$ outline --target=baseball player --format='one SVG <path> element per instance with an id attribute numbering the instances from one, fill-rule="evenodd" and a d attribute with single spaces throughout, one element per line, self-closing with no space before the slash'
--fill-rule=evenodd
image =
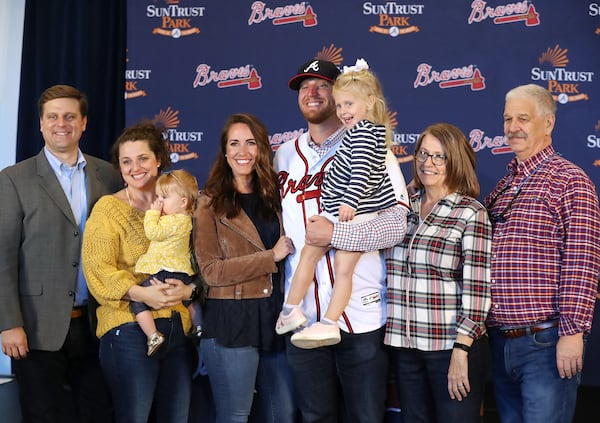
<path id="1" fill-rule="evenodd" d="M 298 405 L 306 421 L 335 419 L 339 410 L 337 386 L 341 383 L 346 411 L 351 421 L 360 422 L 384 421 L 387 372 L 387 357 L 382 345 L 386 315 L 386 271 L 382 256 L 377 250 L 362 254 L 355 268 L 351 298 L 338 323 L 341 330 L 341 341 L 338 345 L 309 349 L 296 348 L 288 341 L 287 351 L 289 363 L 293 373 Z M 310 218 L 320 213 L 320 186 L 346 130 L 336 116 L 331 86 L 340 72 L 334 64 L 323 60 L 313 59 L 302 65 L 288 83 L 289 87 L 298 92 L 298 106 L 308 124 L 308 131 L 295 140 L 283 144 L 276 153 L 275 164 L 281 189 L 283 221 L 286 234 L 294 241 L 295 252 L 286 259 L 286 295 L 293 274 L 298 264 L 300 252 L 305 242 L 305 228 Z M 313 284 L 300 305 L 309 325 L 324 317 L 335 281 L 333 262 L 334 253 L 330 251 L 317 263 Z M 396 160 L 390 152 L 387 162 L 391 180 L 395 186 L 397 199 L 406 204 L 406 188 Z M 373 250 L 394 245 L 402 239 L 405 227 L 399 219 L 395 239 L 385 246 L 374 246 Z M 393 206 L 402 209 L 398 216 L 406 215 L 405 206 Z"/>

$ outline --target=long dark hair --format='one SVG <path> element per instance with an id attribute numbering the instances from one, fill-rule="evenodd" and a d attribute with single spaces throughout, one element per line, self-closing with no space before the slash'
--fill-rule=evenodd
<path id="1" fill-rule="evenodd" d="M 241 209 L 241 205 L 234 181 L 232 170 L 225 157 L 229 131 L 232 125 L 240 123 L 247 125 L 257 143 L 258 151 L 252 176 L 252 189 L 259 197 L 258 212 L 261 217 L 272 220 L 281 207 L 277 177 L 273 167 L 273 155 L 268 137 L 268 133 L 263 123 L 253 115 L 245 113 L 238 113 L 229 116 L 221 132 L 220 141 L 220 150 L 214 162 L 204 188 L 203 193 L 211 197 L 210 204 L 217 214 L 223 214 L 230 218 L 238 215 Z"/>

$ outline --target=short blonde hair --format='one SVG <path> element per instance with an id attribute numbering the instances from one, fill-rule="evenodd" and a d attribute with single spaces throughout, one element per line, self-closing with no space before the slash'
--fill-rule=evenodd
<path id="1" fill-rule="evenodd" d="M 155 189 L 157 194 L 165 195 L 166 194 L 174 191 L 183 197 L 188 199 L 188 202 L 186 211 L 192 214 L 194 213 L 199 190 L 196 178 L 190 173 L 184 170 L 180 169 L 161 174 L 157 180 Z"/>
<path id="2" fill-rule="evenodd" d="M 363 69 L 358 71 L 347 71 L 338 76 L 334 83 L 332 92 L 335 97 L 335 92 L 345 91 L 349 91 L 355 94 L 367 103 L 372 96 L 374 104 L 371 115 L 367 118 L 373 123 L 379 125 L 384 125 L 386 129 L 386 145 L 391 147 L 392 139 L 392 132 L 390 119 L 388 109 L 381 85 L 374 73 L 367 69 Z"/>

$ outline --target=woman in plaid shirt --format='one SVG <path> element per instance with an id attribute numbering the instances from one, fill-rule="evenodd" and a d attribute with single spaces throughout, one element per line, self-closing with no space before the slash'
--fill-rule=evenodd
<path id="1" fill-rule="evenodd" d="M 479 194 L 479 185 L 475 172 L 475 154 L 463 133 L 455 126 L 445 123 L 430 125 L 420 136 L 416 146 L 413 166 L 416 194 L 411 197 L 407 231 L 404 241 L 387 252 L 388 293 L 388 312 L 385 343 L 391 347 L 391 357 L 395 372 L 403 418 L 407 421 L 448 422 L 478 422 L 486 379 L 487 345 L 484 322 L 490 306 L 490 270 L 492 229 L 486 210 L 476 199 Z"/>
<path id="2" fill-rule="evenodd" d="M 306 231 L 306 241 L 314 245 L 331 245 L 335 248 L 353 251 L 364 251 L 386 248 L 388 299 L 385 343 L 391 347 L 391 362 L 395 372 L 403 420 L 430 422 L 479 422 L 487 374 L 488 350 L 485 321 L 490 305 L 490 273 L 492 228 L 486 209 L 476 199 L 479 194 L 479 185 L 475 172 L 475 154 L 464 134 L 455 126 L 445 123 L 430 125 L 421 135 L 416 146 L 414 164 L 414 179 L 417 193 L 411 197 L 406 236 L 403 241 L 394 246 L 392 226 L 404 216 L 384 211 L 371 221 L 355 225 L 339 222 L 334 225 L 320 218 L 311 219 Z"/>

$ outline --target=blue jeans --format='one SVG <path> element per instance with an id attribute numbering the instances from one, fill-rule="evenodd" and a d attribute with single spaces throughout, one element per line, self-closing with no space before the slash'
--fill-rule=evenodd
<path id="1" fill-rule="evenodd" d="M 180 318 L 177 312 L 170 318 L 160 318 L 155 320 L 158 330 L 164 334 L 166 339 L 165 343 L 154 357 L 147 357 L 146 337 L 137 323 L 126 323 L 111 330 L 102 336 L 100 344 L 100 359 L 102 368 L 111 391 L 116 412 L 117 422 L 138 423 L 146 423 L 154 401 L 156 421 L 172 423 L 178 422 L 187 423 L 193 371 L 192 357 L 193 351 L 192 345 L 184 335 Z"/>
<path id="2" fill-rule="evenodd" d="M 460 401 L 451 399 L 448 390 L 448 371 L 452 350 L 434 351 L 421 351 L 416 349 L 400 348 L 392 348 L 390 353 L 391 365 L 395 371 L 396 380 L 402 417 L 405 422 L 437 422 L 452 423 L 477 422 L 481 420 L 480 410 L 484 397 L 485 386 L 488 373 L 489 354 L 487 337 L 483 337 L 473 343 L 468 356 L 468 367 L 470 390 L 467 396 Z"/>
<path id="3" fill-rule="evenodd" d="M 252 406 L 255 390 L 260 403 L 262 415 L 259 421 L 267 423 L 295 423 L 295 409 L 293 399 L 291 379 L 284 352 L 271 352 L 261 351 L 255 347 L 225 347 L 221 345 L 213 338 L 201 339 L 202 356 L 207 369 L 216 409 L 216 423 L 247 422 Z"/>
<path id="4" fill-rule="evenodd" d="M 371 423 L 384 421 L 388 362 L 388 356 L 383 344 L 384 327 L 374 331 L 360 334 L 351 334 L 341 331 L 341 342 L 337 345 L 312 349 L 299 349 L 291 344 L 288 336 L 287 343 L 288 362 L 291 368 L 298 405 L 301 411 L 303 422 L 327 422 L 336 423 L 341 420 L 343 414 L 345 421 Z M 338 394 L 341 385 L 342 400 Z"/>
<path id="5" fill-rule="evenodd" d="M 578 387 L 581 375 L 568 379 L 561 379 L 558 373 L 556 358 L 556 345 L 558 341 L 558 328 L 554 327 L 537 333 L 516 338 L 505 337 L 498 329 L 489 330 L 492 356 L 493 387 L 497 409 L 503 423 L 518 423 L 522 422 L 533 423 L 570 423 L 575 410 Z"/>

